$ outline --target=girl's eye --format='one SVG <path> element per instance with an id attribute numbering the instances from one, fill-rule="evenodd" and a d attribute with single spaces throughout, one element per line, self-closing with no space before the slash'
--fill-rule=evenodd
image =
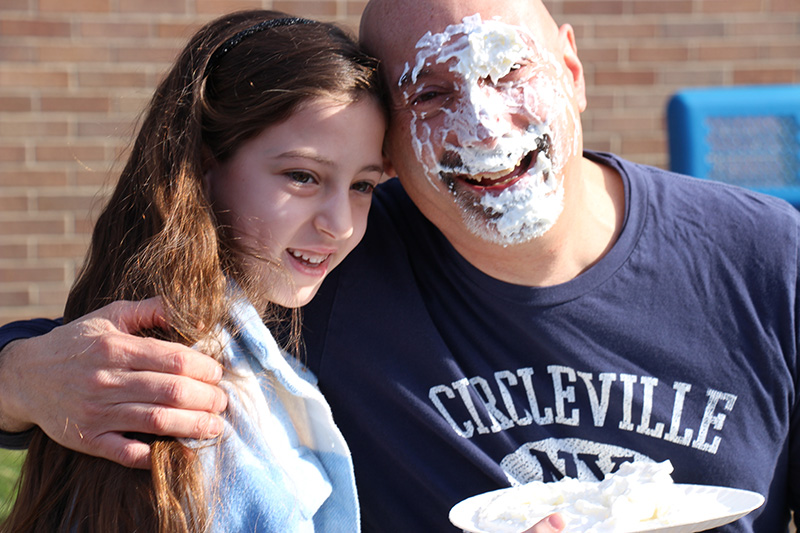
<path id="1" fill-rule="evenodd" d="M 308 172 L 304 171 L 294 170 L 296 171 L 289 171 L 285 173 L 288 178 L 297 183 L 304 184 L 311 183 L 315 181 L 314 175 Z"/>
<path id="2" fill-rule="evenodd" d="M 351 188 L 357 192 L 364 193 L 372 193 L 375 187 L 376 186 L 369 182 L 356 182 Z"/>

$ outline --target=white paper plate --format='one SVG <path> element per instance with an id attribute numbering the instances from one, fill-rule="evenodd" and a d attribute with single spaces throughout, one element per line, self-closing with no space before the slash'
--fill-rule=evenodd
<path id="1" fill-rule="evenodd" d="M 689 521 L 667 525 L 658 524 L 630 531 L 621 531 L 618 533 L 693 533 L 724 525 L 734 521 L 742 517 L 761 506 L 764 502 L 764 497 L 757 493 L 745 490 L 732 488 L 700 485 L 675 484 L 687 498 L 698 495 L 713 495 L 725 510 L 716 512 L 698 521 L 695 516 Z M 464 500 L 454 506 L 449 513 L 451 523 L 469 533 L 495 533 L 490 530 L 482 529 L 475 524 L 474 518 L 477 511 L 502 492 L 513 490 L 513 488 L 506 488 L 474 496 Z M 569 533 L 578 533 L 571 530 Z"/>

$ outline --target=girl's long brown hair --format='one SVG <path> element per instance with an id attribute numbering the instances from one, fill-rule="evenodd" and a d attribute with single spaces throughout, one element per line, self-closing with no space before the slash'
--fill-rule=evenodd
<path id="1" fill-rule="evenodd" d="M 218 225 L 202 178 L 210 160 L 225 161 L 246 141 L 258 135 L 263 129 L 286 120 L 302 104 L 315 97 L 337 98 L 346 103 L 365 97 L 380 98 L 375 61 L 361 53 L 350 37 L 333 25 L 318 22 L 277 26 L 249 33 L 231 47 L 243 31 L 267 20 L 289 17 L 282 13 L 258 10 L 230 14 L 209 23 L 194 35 L 154 94 L 116 188 L 96 224 L 85 264 L 69 295 L 64 315 L 67 322 L 117 300 L 142 300 L 159 294 L 163 299 L 170 330 L 156 332 L 160 337 L 190 345 L 211 336 L 216 325 L 226 323 L 229 304 L 226 285 L 233 278 L 255 302 L 260 289 L 237 268 L 242 254 L 258 252 L 240 249 L 223 226 Z M 152 446 L 152 470 L 129 469 L 113 462 L 68 450 L 38 430 L 30 445 L 21 476 L 17 499 L 8 519 L 0 527 L 2 532 L 205 532 L 209 522 L 208 504 L 202 490 L 206 484 L 191 450 L 172 438 L 140 436 Z"/>

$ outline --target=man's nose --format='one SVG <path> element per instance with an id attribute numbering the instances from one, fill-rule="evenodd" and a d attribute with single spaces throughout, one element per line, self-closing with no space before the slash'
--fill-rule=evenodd
<path id="1" fill-rule="evenodd" d="M 464 104 L 468 107 L 468 115 L 472 123 L 471 128 L 474 133 L 475 141 L 489 148 L 493 148 L 499 138 L 507 134 L 513 126 L 510 110 L 505 97 L 493 84 L 487 83 L 474 86 Z"/>
<path id="2" fill-rule="evenodd" d="M 354 231 L 352 211 L 349 196 L 349 189 L 346 191 L 340 191 L 332 192 L 321 206 L 314 220 L 315 228 L 322 233 L 335 240 L 344 240 L 352 236 Z"/>

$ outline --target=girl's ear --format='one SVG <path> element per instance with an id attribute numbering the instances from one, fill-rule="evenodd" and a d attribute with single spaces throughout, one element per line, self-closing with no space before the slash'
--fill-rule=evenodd
<path id="1" fill-rule="evenodd" d="M 211 193 L 211 181 L 218 168 L 218 163 L 211 153 L 211 151 L 204 145 L 202 155 L 203 186 L 205 195 L 210 204 L 212 202 Z"/>

